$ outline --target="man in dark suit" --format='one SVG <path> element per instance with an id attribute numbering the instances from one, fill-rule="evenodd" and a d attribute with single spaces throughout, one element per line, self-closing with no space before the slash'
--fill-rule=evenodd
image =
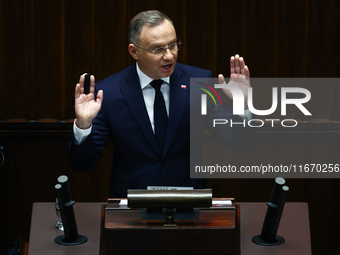
<path id="1" fill-rule="evenodd" d="M 82 75 L 75 89 L 75 109 L 76 117 L 72 135 L 68 145 L 68 157 L 70 165 L 77 171 L 82 171 L 90 168 L 101 155 L 102 150 L 106 147 L 108 141 L 112 140 L 114 147 L 113 163 L 110 184 L 110 192 L 109 197 L 126 197 L 128 188 L 145 188 L 149 186 L 192 186 L 196 188 L 205 188 L 205 180 L 191 180 L 189 171 L 190 161 L 190 78 L 199 77 L 212 77 L 212 73 L 206 70 L 176 63 L 178 52 L 182 42 L 177 38 L 175 29 L 170 19 L 162 13 L 157 11 L 147 11 L 139 14 L 131 21 L 129 29 L 129 53 L 136 60 L 135 64 L 95 84 L 94 76 L 91 76 L 90 94 L 84 94 L 84 75 Z M 237 149 L 246 147 L 249 140 L 249 134 L 239 129 L 233 129 L 220 136 L 232 147 Z M 237 55 L 231 58 L 232 77 L 237 77 L 249 78 L 249 71 L 242 58 Z M 226 119 L 234 118 L 229 107 L 222 105 L 215 111 L 217 115 Z M 245 91 L 250 84 L 237 84 Z M 203 132 L 204 126 L 197 128 L 198 133 Z M 224 77 L 219 75 L 220 82 L 224 82 Z"/>

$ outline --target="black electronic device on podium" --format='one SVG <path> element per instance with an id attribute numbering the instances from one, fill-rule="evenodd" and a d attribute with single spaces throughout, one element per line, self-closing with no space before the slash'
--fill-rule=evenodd
<path id="1" fill-rule="evenodd" d="M 198 220 L 200 211 L 198 208 L 208 208 L 212 207 L 212 189 L 192 190 L 145 190 L 133 189 L 128 191 L 127 199 L 129 208 L 141 208 L 141 220 L 165 220 L 164 226 L 176 226 L 176 220 Z"/>

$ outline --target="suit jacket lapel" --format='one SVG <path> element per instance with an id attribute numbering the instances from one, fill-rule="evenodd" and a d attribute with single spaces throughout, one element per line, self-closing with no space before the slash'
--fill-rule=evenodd
<path id="1" fill-rule="evenodd" d="M 132 65 L 127 73 L 125 79 L 125 83 L 121 85 L 121 91 L 131 112 L 140 128 L 154 149 L 160 154 L 160 153 L 155 136 L 152 130 L 151 124 L 149 118 L 146 108 L 141 88 L 135 65 Z"/>
<path id="2" fill-rule="evenodd" d="M 175 65 L 175 69 L 170 79 L 170 100 L 169 119 L 165 144 L 163 152 L 163 156 L 167 152 L 173 140 L 179 126 L 187 99 L 187 97 L 189 94 L 189 83 L 188 79 L 184 79 L 182 71 Z M 186 85 L 186 88 L 182 88 L 181 84 L 182 85 Z"/>

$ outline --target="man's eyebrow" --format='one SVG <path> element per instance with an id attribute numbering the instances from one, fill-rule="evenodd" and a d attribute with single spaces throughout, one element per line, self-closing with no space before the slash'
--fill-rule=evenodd
<path id="1" fill-rule="evenodd" d="M 177 42 L 177 38 L 176 38 L 170 42 L 169 45 Z"/>
<path id="2" fill-rule="evenodd" d="M 154 48 L 167 47 L 165 45 L 157 44 L 153 44 L 151 45 L 150 46 L 150 47 Z M 175 43 L 176 43 L 177 39 L 176 37 L 175 39 L 170 42 L 167 46 L 172 44 Z"/>
<path id="3" fill-rule="evenodd" d="M 149 47 L 156 48 L 164 47 L 164 45 L 158 44 L 153 44 Z"/>

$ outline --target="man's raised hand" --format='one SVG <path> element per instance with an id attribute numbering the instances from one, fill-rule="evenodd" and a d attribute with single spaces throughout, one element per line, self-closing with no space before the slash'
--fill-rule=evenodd
<path id="1" fill-rule="evenodd" d="M 75 88 L 75 105 L 76 123 L 77 127 L 81 129 L 85 129 L 89 128 L 92 124 L 92 120 L 96 117 L 98 113 L 101 108 L 103 97 L 103 90 L 98 91 L 96 100 L 94 95 L 95 89 L 95 78 L 92 74 L 90 77 L 90 89 L 89 94 L 84 94 L 84 88 L 85 74 L 81 75 L 78 83 Z"/>
<path id="2" fill-rule="evenodd" d="M 233 85 L 241 89 L 244 95 L 245 103 L 245 109 L 248 109 L 247 101 L 248 95 L 248 89 L 250 86 L 250 74 L 249 69 L 247 65 L 245 65 L 244 59 L 237 54 L 237 55 L 231 57 L 230 60 L 230 79 L 228 83 L 229 85 Z M 223 88 L 222 87 L 223 92 L 231 99 L 233 99 L 232 93 L 231 93 L 229 89 Z M 226 83 L 223 75 L 221 73 L 218 77 L 218 80 L 220 84 Z"/>

